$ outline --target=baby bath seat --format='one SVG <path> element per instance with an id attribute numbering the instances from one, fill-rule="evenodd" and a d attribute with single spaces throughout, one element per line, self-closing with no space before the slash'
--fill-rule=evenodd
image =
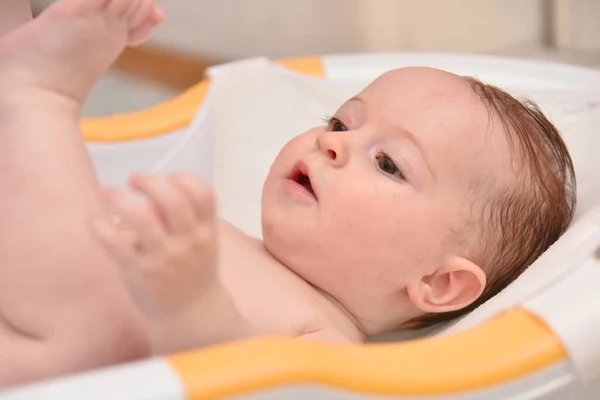
<path id="1" fill-rule="evenodd" d="M 269 165 L 279 148 L 292 136 L 320 123 L 322 115 L 333 113 L 340 104 L 386 70 L 409 65 L 426 65 L 476 77 L 519 95 L 525 95 L 537 101 L 561 130 L 573 157 L 578 179 L 578 209 L 569 231 L 506 290 L 464 318 L 430 332 L 417 332 L 417 339 L 393 343 L 373 343 L 356 347 L 315 343 L 293 338 L 272 337 L 235 343 L 125 365 L 36 384 L 2 393 L 0 400 L 33 399 L 128 399 L 135 400 L 168 399 L 358 399 L 362 398 L 411 399 L 597 399 L 600 392 L 600 228 L 600 159 L 595 152 L 600 140 L 600 71 L 540 62 L 489 57 L 443 54 L 375 54 L 367 55 L 336 55 L 278 61 L 277 65 L 259 58 L 211 68 L 206 79 L 180 96 L 158 106 L 135 113 L 83 120 L 82 129 L 101 182 L 121 185 L 132 171 L 192 170 L 212 182 L 218 194 L 221 216 L 250 234 L 259 236 L 260 186 Z"/>

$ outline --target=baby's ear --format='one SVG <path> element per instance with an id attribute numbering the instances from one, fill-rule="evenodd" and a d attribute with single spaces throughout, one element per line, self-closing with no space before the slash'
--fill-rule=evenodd
<path id="1" fill-rule="evenodd" d="M 486 285 L 486 275 L 480 267 L 465 258 L 459 257 L 452 257 L 444 262 L 435 272 L 407 285 L 408 296 L 415 306 L 425 313 L 441 313 L 459 310 L 466 307 L 479 298 Z"/>

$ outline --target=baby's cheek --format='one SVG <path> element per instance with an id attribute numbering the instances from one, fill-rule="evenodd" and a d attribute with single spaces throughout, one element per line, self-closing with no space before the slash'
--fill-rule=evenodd
<path id="1" fill-rule="evenodd" d="M 394 241 L 394 236 L 397 236 L 399 221 L 394 221 L 394 217 L 390 215 L 380 203 L 367 200 L 361 201 L 355 198 L 348 198 L 342 202 L 331 212 L 329 224 L 332 230 L 336 232 L 335 236 L 343 238 L 343 242 L 347 251 L 353 253 L 359 253 L 371 252 L 375 248 L 381 248 Z"/>
<path id="2" fill-rule="evenodd" d="M 423 255 L 431 251 L 430 247 L 435 246 L 441 240 L 439 231 L 442 221 L 438 219 L 436 214 L 430 211 L 423 200 L 406 198 L 402 201 L 374 198 L 356 203 L 348 202 L 344 205 L 346 223 L 342 232 L 351 240 L 350 251 L 355 251 L 370 255 L 371 259 L 380 259 L 382 263 L 401 257 L 405 262 L 416 263 L 422 262 Z"/>

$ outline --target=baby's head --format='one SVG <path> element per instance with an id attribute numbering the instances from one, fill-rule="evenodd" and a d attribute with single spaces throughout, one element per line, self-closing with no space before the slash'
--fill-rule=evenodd
<path id="1" fill-rule="evenodd" d="M 564 232 L 572 217 L 575 202 L 573 165 L 567 150 L 556 129 L 533 104 L 520 102 L 499 89 L 468 78 L 429 68 L 403 68 L 386 73 L 341 107 L 325 126 L 318 126 L 292 139 L 280 152 L 272 166 L 263 189 L 263 234 L 265 246 L 276 258 L 301 277 L 333 298 L 352 315 L 365 334 L 371 335 L 404 327 L 421 326 L 455 317 L 474 308 L 498 292 L 512 281 Z"/>

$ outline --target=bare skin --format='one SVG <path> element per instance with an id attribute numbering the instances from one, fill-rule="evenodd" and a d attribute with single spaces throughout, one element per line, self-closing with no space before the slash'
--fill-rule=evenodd
<path id="1" fill-rule="evenodd" d="M 3 10 L 0 14 L 0 37 L 22 25 L 32 19 L 32 15 L 29 0 L 0 0 L 0 10 Z"/>
<path id="2" fill-rule="evenodd" d="M 0 43 L 0 189 L 3 194 L 0 200 L 0 313 L 0 387 L 140 358 L 149 355 L 149 340 L 141 315 L 130 298 L 114 263 L 88 231 L 89 215 L 107 212 L 78 127 L 82 104 L 95 82 L 127 44 L 139 44 L 164 17 L 151 0 L 136 2 L 128 0 L 63 0 L 54 4 L 38 18 L 2 37 Z"/>
<path id="3" fill-rule="evenodd" d="M 393 331 L 405 323 L 428 312 L 443 312 L 462 308 L 478 298 L 485 285 L 485 272 L 465 256 L 466 249 L 447 238 L 452 227 L 460 226 L 471 211 L 468 197 L 474 180 L 494 169 L 494 179 L 487 179 L 491 188 L 515 182 L 506 137 L 501 128 L 483 136 L 489 128 L 487 111 L 460 76 L 425 68 L 408 68 L 387 72 L 354 98 L 344 103 L 327 126 L 318 126 L 292 139 L 278 154 L 263 188 L 263 241 L 251 238 L 217 218 L 212 191 L 202 180 L 189 174 L 132 176 L 127 189 L 107 189 L 105 196 L 122 220 L 117 226 L 100 218 L 95 231 L 120 266 L 132 293 L 149 321 L 154 351 L 160 354 L 257 335 L 283 334 L 344 343 L 360 343 L 367 336 Z M 298 171 L 310 178 L 310 191 L 298 182 Z M 464 245 L 475 239 L 464 233 Z M 147 202 L 141 201 L 137 194 L 145 195 Z"/>
<path id="4" fill-rule="evenodd" d="M 363 335 L 342 309 L 296 274 L 285 268 L 269 254 L 261 241 L 249 237 L 231 225 L 217 218 L 212 190 L 201 179 L 186 173 L 179 173 L 168 177 L 137 175 L 130 179 L 130 190 L 108 188 L 105 192 L 106 199 L 122 218 L 117 229 L 111 222 L 101 219 L 97 221 L 96 232 L 123 270 L 125 279 L 136 302 L 147 318 L 152 338 L 153 350 L 156 354 L 166 354 L 219 343 L 262 335 L 282 335 L 303 336 L 315 339 L 348 343 L 359 343 L 364 339 Z M 150 202 L 143 205 L 133 191 L 146 195 Z"/>
<path id="5" fill-rule="evenodd" d="M 11 193 L 0 198 L 0 318 L 0 358 L 5 369 L 0 371 L 0 384 L 15 383 L 128 360 L 152 353 L 161 354 L 265 334 L 283 334 L 344 343 L 360 343 L 366 336 L 388 332 L 419 315 L 462 309 L 479 297 L 485 285 L 485 272 L 465 256 L 471 239 L 466 236 L 463 244 L 448 240 L 450 230 L 464 223 L 471 210 L 468 196 L 473 185 L 484 176 L 494 176 L 489 188 L 514 182 L 506 136 L 499 127 L 488 133 L 489 114 L 464 81 L 456 75 L 426 68 L 400 69 L 383 75 L 339 109 L 331 121 L 295 137 L 281 150 L 266 180 L 263 192 L 263 242 L 249 237 L 217 218 L 212 189 L 190 174 L 133 176 L 127 189 L 100 190 L 77 126 L 82 106 L 92 86 L 126 44 L 138 44 L 163 17 L 150 0 L 61 0 L 36 20 L 1 39 L 0 56 L 0 193 Z M 117 211 L 122 223 L 115 225 L 106 204 Z M 145 194 L 147 202 L 140 203 L 134 192 Z"/>

